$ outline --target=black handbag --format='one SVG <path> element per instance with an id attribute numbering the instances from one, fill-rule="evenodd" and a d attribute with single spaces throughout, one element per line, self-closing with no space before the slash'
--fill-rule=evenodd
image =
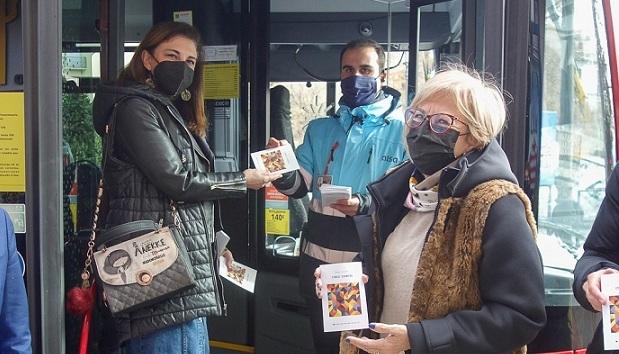
<path id="1" fill-rule="evenodd" d="M 131 311 L 158 303 L 182 291 L 196 286 L 193 270 L 183 239 L 181 222 L 174 203 L 170 201 L 170 209 L 174 222 L 170 225 L 163 226 L 163 218 L 157 223 L 151 220 L 139 220 L 118 225 L 102 231 L 97 239 L 97 226 L 103 191 L 104 176 L 102 174 L 99 183 L 91 233 L 82 278 L 86 283 L 82 286 L 87 288 L 91 273 L 95 275 L 98 286 L 103 290 L 104 299 L 113 315 Z M 105 166 L 112 149 L 115 112 L 106 139 L 106 146 L 103 162 Z"/>

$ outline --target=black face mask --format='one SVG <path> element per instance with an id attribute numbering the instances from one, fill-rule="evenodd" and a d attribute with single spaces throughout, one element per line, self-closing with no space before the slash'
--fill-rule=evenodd
<path id="1" fill-rule="evenodd" d="M 193 83 L 194 70 L 189 67 L 184 61 L 160 61 L 153 71 L 153 79 L 156 89 L 165 94 L 174 97 L 178 96 L 181 92 L 189 87 Z"/>
<path id="2" fill-rule="evenodd" d="M 430 175 L 438 171 L 455 160 L 454 152 L 454 148 L 459 135 L 457 131 L 449 129 L 443 134 L 436 134 L 430 128 L 427 119 L 421 126 L 409 130 L 406 138 L 410 156 L 411 159 L 418 170 L 425 175 Z"/>

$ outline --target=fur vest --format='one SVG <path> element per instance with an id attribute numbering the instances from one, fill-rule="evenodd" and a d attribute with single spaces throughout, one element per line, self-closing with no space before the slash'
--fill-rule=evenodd
<path id="1" fill-rule="evenodd" d="M 478 272 L 478 263 L 481 257 L 482 241 L 485 223 L 492 204 L 499 199 L 509 194 L 516 194 L 524 205 L 527 219 L 535 238 L 536 226 L 529 199 L 519 186 L 511 182 L 503 180 L 492 180 L 481 184 L 470 191 L 466 197 L 460 198 L 451 197 L 440 200 L 434 221 L 429 231 L 420 257 L 411 300 L 408 319 L 411 324 L 422 320 L 442 318 L 448 314 L 462 310 L 477 310 L 481 308 Z M 343 335 L 340 344 L 340 354 L 351 354 L 360 352 L 356 348 L 345 341 Z M 526 353 L 526 346 L 511 352 L 515 354 Z M 379 266 L 376 270 L 378 280 L 382 282 L 382 271 Z M 377 265 L 381 264 L 380 249 L 375 255 Z M 382 287 L 378 286 L 378 299 L 382 299 Z M 375 242 L 379 242 L 377 233 L 375 232 Z M 382 307 L 379 300 L 377 306 Z"/>

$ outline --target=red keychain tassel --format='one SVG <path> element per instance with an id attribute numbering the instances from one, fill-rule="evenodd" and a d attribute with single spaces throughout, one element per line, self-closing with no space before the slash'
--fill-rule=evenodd
<path id="1" fill-rule="evenodd" d="M 78 315 L 84 315 L 81 331 L 79 349 L 79 354 L 88 354 L 88 347 L 90 327 L 92 318 L 92 312 L 94 304 L 96 292 L 96 283 L 91 286 L 87 286 L 89 282 L 85 281 L 82 287 L 73 287 L 67 294 L 67 310 L 72 313 Z"/>
<path id="2" fill-rule="evenodd" d="M 70 290 L 67 294 L 67 302 L 66 306 L 68 311 L 73 314 L 78 315 L 84 315 L 88 313 L 92 308 L 94 304 L 95 293 L 94 292 L 94 283 L 93 286 L 87 288 L 79 287 L 75 287 Z"/>
<path id="3" fill-rule="evenodd" d="M 90 327 L 92 316 L 92 309 L 85 314 L 83 321 L 81 332 L 79 350 L 79 354 L 87 354 L 88 352 L 88 347 Z"/>

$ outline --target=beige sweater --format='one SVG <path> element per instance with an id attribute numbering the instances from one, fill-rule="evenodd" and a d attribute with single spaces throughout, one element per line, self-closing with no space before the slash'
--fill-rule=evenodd
<path id="1" fill-rule="evenodd" d="M 408 311 L 411 302 L 412 292 L 418 264 L 426 235 L 434 218 L 434 212 L 419 212 L 410 210 L 387 239 L 382 255 L 382 266 L 384 277 L 384 303 L 381 319 L 381 323 L 394 324 L 406 324 L 408 320 Z"/>

